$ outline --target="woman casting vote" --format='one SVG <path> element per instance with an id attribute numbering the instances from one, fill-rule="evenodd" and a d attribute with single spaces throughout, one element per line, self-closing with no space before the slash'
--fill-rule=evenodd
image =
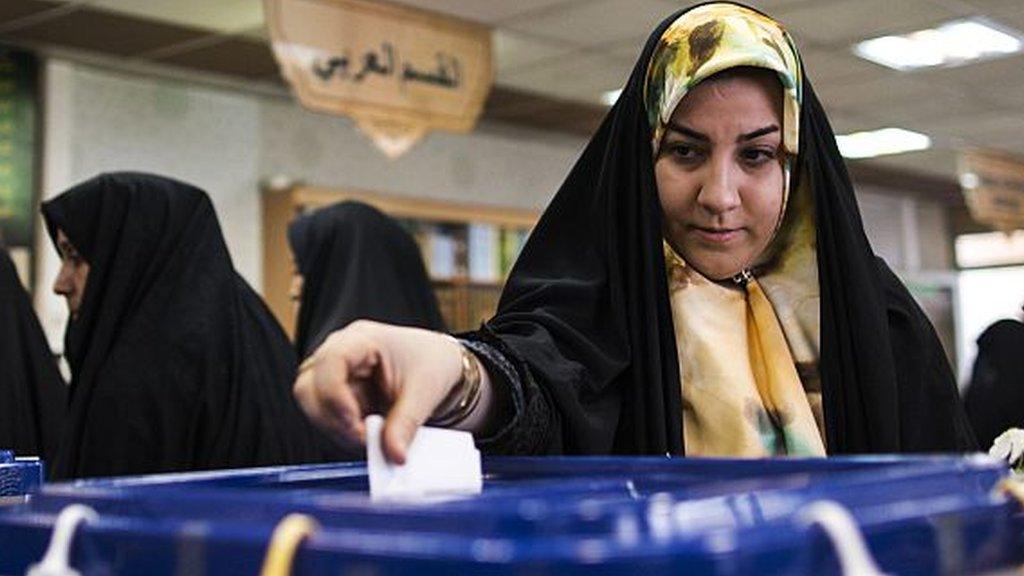
<path id="1" fill-rule="evenodd" d="M 805 74 L 794 42 L 780 24 L 753 9 L 717 1 L 681 11 L 654 29 L 623 91 L 540 220 L 511 275 L 494 319 L 459 340 L 429 331 L 363 322 L 334 333 L 303 366 L 294 394 L 314 421 L 354 444 L 365 440 L 362 417 L 376 406 L 368 398 L 383 396 L 388 411 L 383 443 L 389 457 L 400 463 L 418 424 L 430 422 L 474 431 L 481 448 L 496 454 L 662 454 L 753 457 L 894 452 L 964 451 L 976 447 L 952 375 L 932 326 L 896 276 L 874 254 L 865 234 L 850 181 L 824 112 Z"/>

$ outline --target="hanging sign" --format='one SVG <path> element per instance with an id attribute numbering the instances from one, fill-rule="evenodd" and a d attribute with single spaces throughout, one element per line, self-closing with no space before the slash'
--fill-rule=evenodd
<path id="1" fill-rule="evenodd" d="M 274 53 L 283 75 L 303 106 L 316 111 L 349 116 L 391 158 L 402 155 L 431 129 L 467 133 L 476 125 L 492 83 L 490 30 L 486 27 L 410 8 L 364 0 L 264 0 L 265 14 Z"/>
<path id="2" fill-rule="evenodd" d="M 959 165 L 959 177 L 967 207 L 974 219 L 995 229 L 1006 232 L 1024 228 L 1024 159 L 1001 153 L 978 150 L 969 150 L 961 154 Z"/>

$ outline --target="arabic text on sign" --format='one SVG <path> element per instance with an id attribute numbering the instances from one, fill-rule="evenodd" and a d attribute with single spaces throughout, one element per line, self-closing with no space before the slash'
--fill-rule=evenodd
<path id="1" fill-rule="evenodd" d="M 382 43 L 380 52 L 372 50 L 365 52 L 359 61 L 358 70 L 353 73 L 350 68 L 353 61 L 348 50 L 324 60 L 313 61 L 312 72 L 325 83 L 334 78 L 362 82 L 369 74 L 385 77 L 395 77 L 398 68 L 395 64 L 398 59 L 397 51 L 391 43 Z M 458 88 L 462 80 L 461 65 L 458 58 L 440 52 L 435 54 L 436 66 L 430 70 L 418 68 L 408 61 L 401 64 L 401 73 L 399 77 L 402 82 L 416 82 L 451 89 Z"/>

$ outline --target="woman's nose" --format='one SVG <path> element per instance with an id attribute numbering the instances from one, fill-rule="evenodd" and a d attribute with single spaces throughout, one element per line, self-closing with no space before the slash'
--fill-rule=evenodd
<path id="1" fill-rule="evenodd" d="M 62 265 L 54 282 L 53 287 L 54 293 L 61 296 L 65 296 L 71 293 L 70 270 L 69 272 L 67 264 L 62 264 Z"/>
<path id="2" fill-rule="evenodd" d="M 738 178 L 734 175 L 732 167 L 725 162 L 711 162 L 697 199 L 698 203 L 706 210 L 713 214 L 722 214 L 737 208 L 740 204 L 740 197 L 737 185 Z"/>

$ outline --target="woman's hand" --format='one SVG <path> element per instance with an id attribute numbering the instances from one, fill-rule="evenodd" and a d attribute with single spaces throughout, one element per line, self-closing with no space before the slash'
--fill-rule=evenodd
<path id="1" fill-rule="evenodd" d="M 400 464 L 404 463 L 408 447 L 416 431 L 448 396 L 462 375 L 461 345 L 448 335 L 417 328 L 401 327 L 365 320 L 358 320 L 331 335 L 302 365 L 293 390 L 297 401 L 313 422 L 346 447 L 355 448 L 366 443 L 365 416 L 375 413 L 386 414 L 382 445 L 387 459 Z"/>

